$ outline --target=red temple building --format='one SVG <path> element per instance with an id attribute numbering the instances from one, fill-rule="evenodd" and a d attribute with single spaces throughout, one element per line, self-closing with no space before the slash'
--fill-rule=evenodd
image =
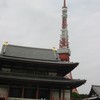
<path id="1" fill-rule="evenodd" d="M 72 90 L 82 85 L 86 82 L 86 80 L 67 78 L 65 78 L 65 76 L 77 67 L 79 63 L 77 62 L 71 62 L 69 61 L 70 51 L 68 44 L 68 37 L 66 31 L 67 33 L 67 25 L 66 21 L 67 21 L 66 17 L 67 9 L 66 5 L 66 1 L 64 0 L 64 5 L 62 9 L 63 17 L 62 24 L 62 33 L 61 38 L 60 45 L 58 50 L 49 49 L 39 48 L 28 47 L 13 45 L 7 44 L 9 45 L 3 45 L 2 48 L 0 55 L 0 100 L 45 100 L 71 100 L 71 96 Z"/>

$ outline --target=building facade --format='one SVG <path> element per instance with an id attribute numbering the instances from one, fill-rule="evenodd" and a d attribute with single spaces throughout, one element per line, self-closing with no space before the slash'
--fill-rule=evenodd
<path id="1" fill-rule="evenodd" d="M 28 99 L 39 99 L 58 100 L 70 100 L 70 96 L 71 92 L 72 89 L 80 86 L 86 82 L 86 80 L 74 79 L 70 79 L 64 78 L 65 75 L 73 70 L 79 63 L 67 62 L 62 62 L 58 57 L 57 51 L 51 50 L 53 49 L 48 49 L 34 48 L 26 47 L 11 45 L 4 45 L 1 52 L 0 57 L 0 100 L 12 100 L 19 99 L 17 100 Z"/>

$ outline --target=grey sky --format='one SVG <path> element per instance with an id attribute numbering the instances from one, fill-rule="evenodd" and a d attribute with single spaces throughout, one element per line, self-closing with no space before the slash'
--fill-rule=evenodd
<path id="1" fill-rule="evenodd" d="M 58 48 L 61 31 L 60 32 L 61 26 L 61 10 L 63 2 L 63 0 L 0 0 L 0 49 L 5 41 L 8 41 L 9 44 L 19 45 L 32 47 L 49 48 L 55 47 Z M 68 0 L 68 28 L 69 40 L 71 52 L 71 61 L 75 62 L 79 62 L 79 66 L 75 69 L 72 71 L 73 77 L 73 78 L 78 79 L 85 79 L 87 80 L 86 84 L 78 88 L 79 93 L 89 93 L 91 85 L 100 85 L 100 78 L 99 80 L 100 72 L 100 67 L 99 69 L 100 63 L 100 13 L 100 0 Z"/>

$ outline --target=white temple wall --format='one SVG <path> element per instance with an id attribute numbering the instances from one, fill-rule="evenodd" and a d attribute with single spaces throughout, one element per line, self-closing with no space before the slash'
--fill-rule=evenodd
<path id="1" fill-rule="evenodd" d="M 53 89 L 52 92 L 52 98 L 55 100 L 59 100 L 59 90 L 55 89 Z"/>
<path id="2" fill-rule="evenodd" d="M 3 97 L 1 98 L 5 97 L 4 98 L 7 97 L 7 93 L 8 95 L 7 90 L 8 90 L 7 87 L 1 86 L 0 87 L 0 97 Z"/>
<path id="3" fill-rule="evenodd" d="M 63 100 L 70 100 L 71 99 L 70 96 L 70 90 L 65 90 L 65 96 L 64 94 L 65 98 L 64 96 L 65 99 Z"/>

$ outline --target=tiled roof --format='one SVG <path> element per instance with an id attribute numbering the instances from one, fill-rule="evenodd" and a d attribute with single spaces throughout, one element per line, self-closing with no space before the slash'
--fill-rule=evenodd
<path id="1" fill-rule="evenodd" d="M 92 87 L 96 94 L 100 97 L 100 85 L 93 85 Z"/>
<path id="2" fill-rule="evenodd" d="M 24 82 L 32 81 L 30 82 L 34 81 L 33 82 L 38 84 L 39 83 L 44 83 L 46 85 L 50 85 L 48 84 L 52 85 L 51 84 L 55 86 L 64 87 L 66 87 L 70 86 L 70 88 L 75 88 L 80 86 L 86 82 L 86 80 L 74 79 L 71 80 L 66 78 L 53 77 L 39 76 L 32 75 L 30 78 L 30 76 L 25 74 L 25 76 L 23 75 L 24 76 L 20 75 L 22 74 L 16 75 L 16 73 L 11 73 L 13 74 L 6 73 L 8 74 L 2 74 L 1 73 L 0 78 L 3 78 L 0 80 L 2 83 L 3 79 L 4 81 L 6 77 L 9 81 L 10 82 L 12 82 L 13 79 L 14 82 L 13 83 L 17 81 L 20 82 L 20 81 L 26 83 Z"/>
<path id="3" fill-rule="evenodd" d="M 27 47 L 22 46 L 10 45 L 3 45 L 3 47 L 1 53 L 2 55 L 7 56 L 13 57 L 24 58 L 28 59 L 43 60 L 54 61 L 58 60 L 58 58 L 57 51 L 50 49 L 37 48 Z"/>
<path id="4" fill-rule="evenodd" d="M 97 100 L 95 98 L 100 98 L 100 85 L 93 85 L 91 86 L 91 89 L 89 94 L 89 98 L 90 100 Z M 94 99 L 93 99 L 94 98 Z"/>

